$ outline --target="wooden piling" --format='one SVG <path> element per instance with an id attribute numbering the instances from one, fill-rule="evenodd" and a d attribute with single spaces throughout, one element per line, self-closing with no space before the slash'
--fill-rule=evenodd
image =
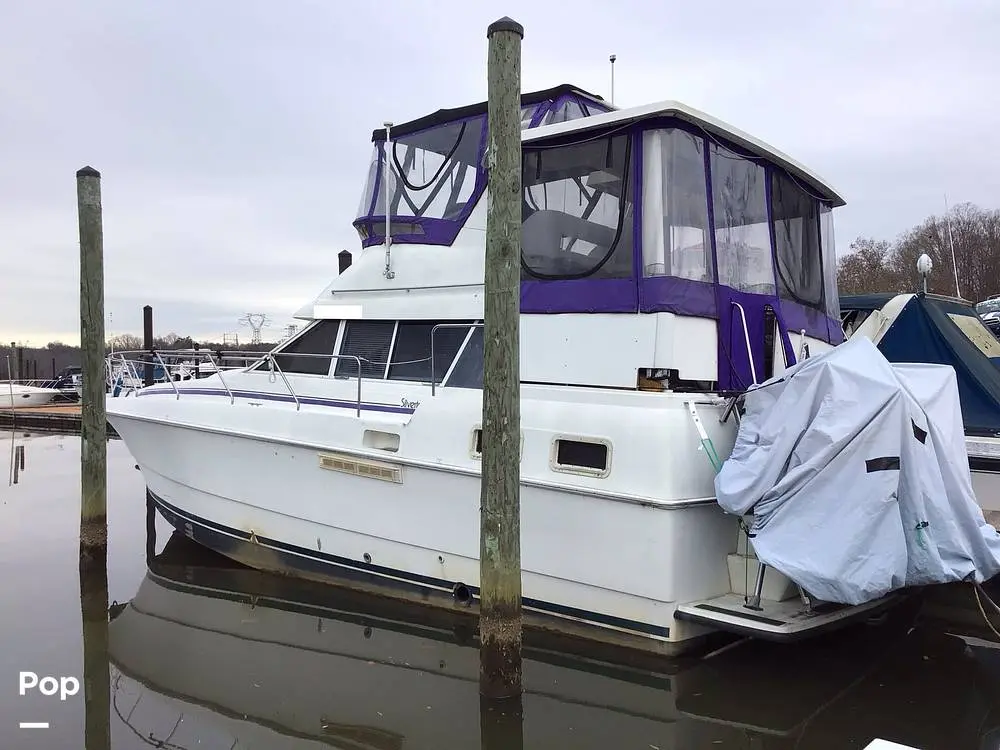
<path id="1" fill-rule="evenodd" d="M 521 210 L 522 192 L 520 130 L 520 50 L 524 27 L 506 16 L 488 26 L 488 200 L 485 259 L 484 330 L 484 378 L 483 391 L 480 567 L 480 692 L 488 698 L 505 698 L 521 694 L 522 627 L 519 504 L 520 474 L 520 413 L 519 320 Z"/>
<path id="2" fill-rule="evenodd" d="M 80 587 L 83 645 L 83 689 L 85 709 L 85 750 L 108 750 L 111 746 L 110 728 L 111 690 L 109 655 L 109 595 L 106 569 L 96 567 L 80 568 Z"/>
<path id="3" fill-rule="evenodd" d="M 153 311 L 152 306 L 148 305 L 143 307 L 143 348 L 147 350 L 145 357 L 144 372 L 144 388 L 153 385 L 154 381 L 154 368 L 153 355 L 147 352 L 152 352 L 154 346 L 153 323 Z"/>
<path id="4" fill-rule="evenodd" d="M 77 172 L 77 190 L 80 245 L 80 302 L 81 360 L 83 380 L 81 414 L 81 501 L 80 556 L 81 575 L 91 566 L 106 572 L 107 530 L 106 508 L 107 492 L 107 470 L 106 463 L 107 443 L 105 389 L 105 356 L 103 239 L 100 173 L 88 165 Z"/>

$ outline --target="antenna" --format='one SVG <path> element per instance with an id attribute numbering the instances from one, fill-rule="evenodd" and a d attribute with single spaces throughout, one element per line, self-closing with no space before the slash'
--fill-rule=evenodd
<path id="1" fill-rule="evenodd" d="M 614 102 L 614 64 L 616 60 L 616 55 L 611 53 L 609 59 L 611 66 L 611 85 L 610 102 L 613 106 Z"/>
<path id="2" fill-rule="evenodd" d="M 249 312 L 239 319 L 240 324 L 251 328 L 251 345 L 262 345 L 261 330 L 269 324 L 268 316 L 263 313 L 251 313 Z"/>
<path id="3" fill-rule="evenodd" d="M 946 192 L 944 196 L 945 204 L 945 214 L 948 230 L 950 248 L 953 264 L 954 275 L 955 281 L 956 297 L 961 299 L 961 295 L 959 289 L 959 283 L 956 258 L 948 203 L 947 195 Z"/>

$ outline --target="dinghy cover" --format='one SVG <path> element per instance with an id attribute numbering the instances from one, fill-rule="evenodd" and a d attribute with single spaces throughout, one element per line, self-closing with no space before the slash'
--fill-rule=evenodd
<path id="1" fill-rule="evenodd" d="M 749 391 L 734 448 L 715 479 L 718 502 L 729 514 L 754 514 L 750 532 L 756 556 L 822 601 L 857 605 L 904 587 L 967 580 L 983 581 L 1000 572 L 1000 533 L 987 523 L 973 493 L 955 371 L 950 366 L 934 364 L 891 364 L 868 338 L 856 337 L 824 354 L 799 362 L 784 373 Z"/>

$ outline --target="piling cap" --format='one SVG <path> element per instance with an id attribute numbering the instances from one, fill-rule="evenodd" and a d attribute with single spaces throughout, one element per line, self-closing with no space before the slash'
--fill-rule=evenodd
<path id="1" fill-rule="evenodd" d="M 486 36 L 491 37 L 494 33 L 504 31 L 513 32 L 523 39 L 524 35 L 524 30 L 523 25 L 506 16 L 490 24 Z"/>
<path id="2" fill-rule="evenodd" d="M 76 175 L 79 179 L 79 177 L 96 177 L 100 178 L 101 174 L 97 170 L 90 166 L 86 166 L 77 171 Z"/>

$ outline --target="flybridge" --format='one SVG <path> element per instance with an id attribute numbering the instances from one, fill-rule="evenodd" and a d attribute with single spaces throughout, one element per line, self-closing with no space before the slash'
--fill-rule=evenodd
<path id="1" fill-rule="evenodd" d="M 522 185 L 521 278 L 522 346 L 529 378 L 538 382 L 636 388 L 637 376 L 671 383 L 672 388 L 729 391 L 746 389 L 800 359 L 844 340 L 838 303 L 832 210 L 845 200 L 812 170 L 750 135 L 695 109 L 670 101 L 619 110 L 577 87 L 563 86 L 522 96 Z M 363 253 L 296 317 L 308 319 L 395 321 L 481 320 L 486 220 L 486 102 L 433 114 L 372 132 L 374 151 L 355 224 Z M 589 353 L 595 339 L 617 342 L 599 362 Z"/>
<path id="2" fill-rule="evenodd" d="M 374 148 L 367 180 L 354 224 L 364 248 L 385 243 L 386 191 L 389 195 L 390 228 L 392 244 L 451 245 L 486 188 L 485 152 L 487 132 L 487 102 L 468 106 L 439 110 L 421 118 L 387 128 L 372 133 Z M 614 109 L 600 97 L 568 84 L 524 94 L 521 98 L 522 127 L 531 128 L 574 120 Z M 389 179 L 385 179 L 387 160 L 391 171 Z"/>

